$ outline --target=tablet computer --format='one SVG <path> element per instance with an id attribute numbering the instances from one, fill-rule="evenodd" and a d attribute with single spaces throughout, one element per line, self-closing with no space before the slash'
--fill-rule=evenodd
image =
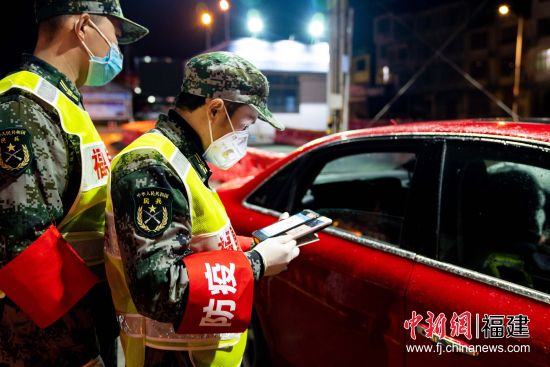
<path id="1" fill-rule="evenodd" d="M 315 242 L 319 238 L 314 234 L 332 224 L 332 220 L 313 211 L 306 209 L 286 219 L 277 222 L 271 225 L 255 231 L 252 233 L 255 243 L 261 242 L 269 238 L 286 235 L 297 241 L 299 245 Z"/>

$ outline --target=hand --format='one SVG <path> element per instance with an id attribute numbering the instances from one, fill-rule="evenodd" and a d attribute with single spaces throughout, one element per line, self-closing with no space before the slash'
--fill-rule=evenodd
<path id="1" fill-rule="evenodd" d="M 301 250 L 297 246 L 296 241 L 291 239 L 289 235 L 270 238 L 260 243 L 253 249 L 261 255 L 264 263 L 264 276 L 271 276 L 276 275 L 285 270 L 286 270 L 288 263 L 298 256 Z"/>

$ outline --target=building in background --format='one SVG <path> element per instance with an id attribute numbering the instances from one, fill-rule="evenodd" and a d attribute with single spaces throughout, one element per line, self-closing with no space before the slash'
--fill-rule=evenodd
<path id="1" fill-rule="evenodd" d="M 385 120 L 373 124 L 371 116 L 383 107 L 385 100 L 384 79 L 389 79 L 389 70 L 384 69 L 384 75 L 377 75 L 373 78 L 372 71 L 371 53 L 361 53 L 352 58 L 349 109 L 349 128 L 353 130 L 368 127 L 387 124 Z"/>
<path id="2" fill-rule="evenodd" d="M 499 16 L 496 7 L 488 5 L 476 14 L 471 15 L 481 2 L 464 0 L 438 3 L 434 6 L 412 11 L 387 13 L 377 16 L 374 21 L 375 67 L 376 77 L 371 89 L 383 88 L 383 94 L 374 93 L 370 101 L 367 95 L 363 100 L 369 119 L 373 117 L 417 71 L 421 69 L 439 47 L 449 39 L 465 21 L 470 19 L 465 28 L 457 34 L 442 53 L 482 85 L 484 89 L 509 106 L 513 105 L 513 93 L 515 56 L 518 16 L 512 13 L 507 16 Z M 401 96 L 384 117 L 418 120 L 509 116 L 508 114 L 473 85 L 441 58 L 437 57 L 426 69 L 407 92 Z M 550 95 L 548 85 L 550 77 L 550 0 L 532 0 L 530 16 L 525 19 L 519 110 L 520 116 L 546 116 L 550 114 Z"/>
<path id="3" fill-rule="evenodd" d="M 526 54 L 526 73 L 531 86 L 531 90 L 530 107 L 533 116 L 550 116 L 550 1 L 546 0 L 537 0 L 533 2 L 532 15 L 532 21 L 527 25 L 527 30 L 532 36 L 531 41 L 531 45 Z"/>

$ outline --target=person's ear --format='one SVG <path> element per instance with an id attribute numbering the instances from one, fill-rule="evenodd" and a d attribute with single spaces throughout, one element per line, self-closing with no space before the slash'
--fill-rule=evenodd
<path id="1" fill-rule="evenodd" d="M 77 16 L 74 26 L 74 31 L 79 39 L 82 41 L 84 41 L 86 37 L 88 30 L 86 27 L 91 18 L 89 14 L 85 13 L 84 13 Z"/>
<path id="2" fill-rule="evenodd" d="M 215 98 L 208 101 L 207 102 L 207 113 L 209 118 L 214 124 L 224 119 L 225 115 L 223 113 L 224 102 L 223 100 L 219 98 Z"/>

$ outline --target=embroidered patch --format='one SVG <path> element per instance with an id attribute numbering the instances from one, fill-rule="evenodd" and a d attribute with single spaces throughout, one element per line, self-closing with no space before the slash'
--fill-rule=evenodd
<path id="1" fill-rule="evenodd" d="M 156 237 L 163 233 L 170 225 L 172 221 L 172 196 L 169 190 L 158 188 L 148 188 L 138 190 L 134 197 L 134 206 L 135 210 L 134 217 L 136 227 L 145 237 Z"/>
<path id="2" fill-rule="evenodd" d="M 29 131 L 23 128 L 10 128 L 0 130 L 0 171 L 7 173 L 13 176 L 19 176 L 30 164 L 33 158 L 33 154 L 31 142 L 31 135 Z"/>

